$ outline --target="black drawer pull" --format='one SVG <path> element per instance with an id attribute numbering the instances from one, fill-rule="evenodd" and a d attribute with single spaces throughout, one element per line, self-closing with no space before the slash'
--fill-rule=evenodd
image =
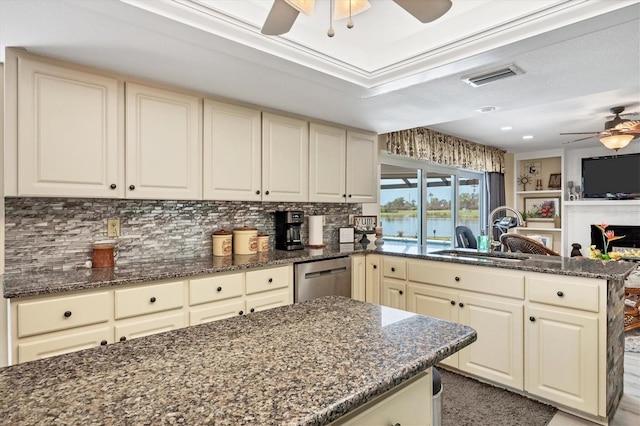
<path id="1" fill-rule="evenodd" d="M 377 269 L 377 265 L 374 264 L 373 267 L 373 269 Z"/>
<path id="2" fill-rule="evenodd" d="M 113 183 L 113 184 L 110 185 L 110 188 L 113 190 L 117 188 L 117 185 Z"/>
<path id="3" fill-rule="evenodd" d="M 243 310 L 239 311 L 239 315 L 243 315 L 245 313 L 242 311 Z"/>
<path id="4" fill-rule="evenodd" d="M 256 190 L 255 194 L 256 192 L 256 195 L 258 195 L 260 194 L 260 190 Z"/>
<path id="5" fill-rule="evenodd" d="M 265 195 L 269 195 L 270 192 L 267 190 L 265 193 Z"/>
<path id="6" fill-rule="evenodd" d="M 456 282 L 459 282 L 460 281 L 460 277 L 457 276 L 454 278 Z"/>
<path id="7" fill-rule="evenodd" d="M 452 300 L 451 299 L 450 304 L 453 306 L 455 306 L 456 302 Z"/>
<path id="8" fill-rule="evenodd" d="M 222 291 L 222 287 L 217 287 L 217 292 L 221 292 Z"/>
<path id="9" fill-rule="evenodd" d="M 107 340 L 102 340 L 100 343 L 100 345 L 104 346 L 107 345 L 108 341 L 107 343 Z"/>
<path id="10" fill-rule="evenodd" d="M 64 317 L 69 318 L 72 314 L 72 312 L 70 311 L 65 311 L 64 313 Z"/>
<path id="11" fill-rule="evenodd" d="M 255 312 L 255 310 L 256 309 L 252 308 L 250 310 L 251 313 Z"/>
<path id="12" fill-rule="evenodd" d="M 129 190 L 134 190 L 135 189 L 135 185 L 130 185 L 129 188 Z"/>
<path id="13" fill-rule="evenodd" d="M 272 283 L 273 281 L 272 277 L 271 279 L 270 277 L 268 280 L 269 283 Z"/>
<path id="14" fill-rule="evenodd" d="M 399 294 L 402 295 L 403 295 L 403 291 L 401 290 L 399 290 Z"/>
<path id="15" fill-rule="evenodd" d="M 463 308 L 464 307 L 464 303 L 460 302 L 459 305 L 459 307 Z"/>
<path id="16" fill-rule="evenodd" d="M 395 272 L 395 268 L 393 266 L 391 269 L 391 272 Z"/>
<path id="17" fill-rule="evenodd" d="M 156 297 L 151 297 L 150 299 L 150 303 L 155 303 L 156 301 Z"/>
<path id="18" fill-rule="evenodd" d="M 126 336 L 121 336 L 119 340 L 121 341 L 119 342 L 123 342 L 126 341 L 127 337 L 126 339 Z"/>
<path id="19" fill-rule="evenodd" d="M 558 291 L 557 294 L 557 296 L 562 297 L 564 296 L 564 293 L 562 291 Z"/>
<path id="20" fill-rule="evenodd" d="M 348 197 L 351 198 L 352 198 L 352 194 L 349 194 Z"/>
<path id="21" fill-rule="evenodd" d="M 531 316 L 530 315 L 529 319 L 531 322 L 535 322 L 536 321 L 535 317 Z"/>

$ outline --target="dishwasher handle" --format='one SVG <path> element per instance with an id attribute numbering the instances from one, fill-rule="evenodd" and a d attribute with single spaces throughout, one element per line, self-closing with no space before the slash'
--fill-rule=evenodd
<path id="1" fill-rule="evenodd" d="M 317 271 L 313 272 L 305 273 L 305 279 L 317 278 L 318 277 L 326 275 L 334 274 L 343 273 L 347 271 L 347 267 L 340 267 L 342 268 L 338 268 L 329 270 Z"/>

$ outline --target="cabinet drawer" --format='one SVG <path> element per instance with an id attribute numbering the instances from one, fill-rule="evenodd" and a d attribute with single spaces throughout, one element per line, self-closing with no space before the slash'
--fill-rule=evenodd
<path id="1" fill-rule="evenodd" d="M 49 298 L 45 300 L 17 303 L 17 315 L 18 337 L 22 337 L 98 323 L 108 321 L 110 316 L 111 304 L 108 291 L 83 295 Z"/>
<path id="2" fill-rule="evenodd" d="M 226 300 L 214 303 L 209 305 L 191 309 L 189 315 L 189 324 L 194 325 L 206 323 L 244 314 L 245 307 L 245 303 L 244 299 L 239 298 L 232 300 Z"/>
<path id="3" fill-rule="evenodd" d="M 246 272 L 246 294 L 251 294 L 275 289 L 288 287 L 290 282 L 290 276 L 289 267 L 280 267 L 276 268 L 272 268 Z"/>
<path id="4" fill-rule="evenodd" d="M 527 297 L 530 302 L 534 302 L 558 306 L 594 312 L 599 312 L 599 286 L 597 281 L 590 282 L 574 278 L 541 276 L 527 276 Z"/>
<path id="5" fill-rule="evenodd" d="M 115 336 L 117 340 L 122 341 L 156 334 L 181 328 L 186 327 L 186 314 L 180 310 L 179 312 L 153 317 L 155 318 L 146 318 L 142 320 L 128 320 L 115 326 Z"/>
<path id="6" fill-rule="evenodd" d="M 183 281 L 160 284 L 147 285 L 139 287 L 115 291 L 115 318 L 120 319 L 178 308 L 182 307 L 184 303 L 183 298 L 185 284 Z"/>
<path id="7" fill-rule="evenodd" d="M 18 363 L 30 361 L 68 353 L 98 346 L 104 343 L 113 343 L 113 332 L 112 328 L 108 326 L 104 326 L 87 331 L 70 333 L 60 337 L 40 339 L 27 343 L 20 343 L 17 345 L 18 355 Z"/>
<path id="8" fill-rule="evenodd" d="M 443 262 L 415 261 L 408 264 L 408 275 L 409 281 L 445 286 L 453 288 L 519 299 L 525 299 L 524 273 L 507 271 L 496 268 L 455 264 L 447 264 Z"/>
<path id="9" fill-rule="evenodd" d="M 406 279 L 406 261 L 397 259 L 383 258 L 383 276 L 391 278 L 402 279 L 402 280 Z"/>
<path id="10" fill-rule="evenodd" d="M 286 305 L 290 303 L 290 294 L 288 290 L 279 290 L 281 291 L 276 291 L 259 294 L 251 296 L 247 296 L 246 301 L 246 313 L 251 313 Z"/>
<path id="11" fill-rule="evenodd" d="M 219 275 L 198 279 L 193 279 L 189 281 L 189 287 L 190 291 L 189 298 L 190 305 L 194 305 L 221 300 L 237 297 L 243 295 L 244 285 L 244 273 L 236 273 L 232 274 L 227 274 Z"/>

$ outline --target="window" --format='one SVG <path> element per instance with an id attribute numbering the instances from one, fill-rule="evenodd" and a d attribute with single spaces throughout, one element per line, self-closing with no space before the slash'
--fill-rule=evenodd
<path id="1" fill-rule="evenodd" d="M 411 243 L 426 245 L 428 249 L 436 250 L 455 247 L 455 227 L 459 225 L 468 226 L 477 237 L 485 221 L 484 206 L 484 173 L 463 170 L 416 160 L 382 155 L 380 198 L 381 224 L 385 243 Z"/>

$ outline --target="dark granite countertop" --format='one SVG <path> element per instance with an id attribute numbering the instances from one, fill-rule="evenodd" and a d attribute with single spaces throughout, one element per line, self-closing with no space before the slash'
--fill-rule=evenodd
<path id="1" fill-rule="evenodd" d="M 600 261 L 583 258 L 573 258 L 533 255 L 528 255 L 516 263 L 510 262 L 500 262 L 499 258 L 511 258 L 523 256 L 516 253 L 492 253 L 498 260 L 487 258 L 474 259 L 462 256 L 455 257 L 436 254 L 425 246 L 389 244 L 373 249 L 363 249 L 358 244 L 342 246 L 330 246 L 323 249 L 308 249 L 292 251 L 273 250 L 252 255 L 175 260 L 161 260 L 151 263 L 147 262 L 131 263 L 113 268 L 87 269 L 59 272 L 38 272 L 22 274 L 7 274 L 3 276 L 3 293 L 5 298 L 11 298 L 60 293 L 70 291 L 185 277 L 271 266 L 346 256 L 355 253 L 371 253 L 411 258 L 545 273 L 601 279 L 621 282 L 637 267 L 637 263 L 621 261 Z"/>
<path id="2" fill-rule="evenodd" d="M 476 340 L 476 331 L 466 326 L 341 297 L 333 296 L 104 346 L 0 369 L 0 416 L 5 424 L 42 424 L 58 422 L 62 424 L 156 424 L 279 425 L 283 424 L 324 425 L 405 381 Z"/>

